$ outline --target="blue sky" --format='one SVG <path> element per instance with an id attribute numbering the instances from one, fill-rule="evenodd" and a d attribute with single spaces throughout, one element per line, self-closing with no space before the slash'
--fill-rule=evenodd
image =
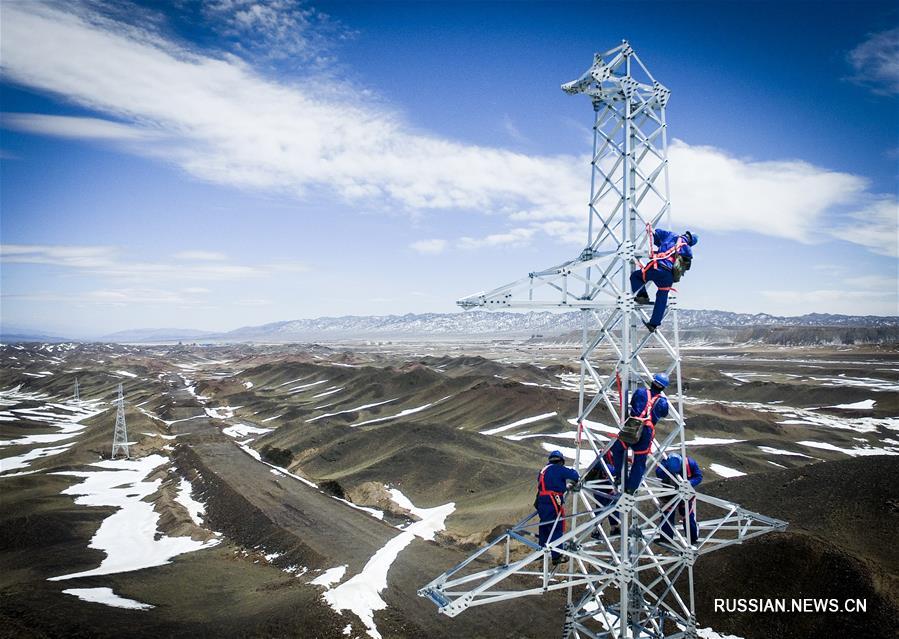
<path id="1" fill-rule="evenodd" d="M 8 2 L 1 9 L 0 153 L 3 323 L 78 336 L 138 327 L 222 329 L 300 317 L 455 310 L 453 300 L 575 256 L 585 240 L 590 103 L 558 88 L 587 69 L 594 54 L 627 38 L 656 77 L 673 91 L 668 111 L 674 225 L 702 233 L 694 268 L 679 288 L 683 307 L 788 314 L 811 312 L 896 315 L 897 308 L 897 161 L 899 157 L 899 12 L 892 3 L 374 3 L 214 0 L 145 4 Z"/>

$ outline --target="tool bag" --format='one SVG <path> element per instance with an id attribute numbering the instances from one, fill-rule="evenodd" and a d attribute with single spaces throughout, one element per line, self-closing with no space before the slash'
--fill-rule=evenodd
<path id="1" fill-rule="evenodd" d="M 625 422 L 619 431 L 618 437 L 624 444 L 633 445 L 639 442 L 647 420 L 650 420 L 653 408 L 659 396 L 650 397 L 647 391 L 648 400 L 644 409 L 639 416 L 630 416 Z"/>
<path id="2" fill-rule="evenodd" d="M 645 425 L 641 418 L 632 416 L 627 419 L 619 432 L 618 437 L 622 442 L 629 445 L 633 445 L 639 442 Z"/>
<path id="3" fill-rule="evenodd" d="M 679 282 L 686 271 L 690 269 L 692 260 L 677 253 L 673 261 L 673 266 L 672 270 L 673 282 Z"/>

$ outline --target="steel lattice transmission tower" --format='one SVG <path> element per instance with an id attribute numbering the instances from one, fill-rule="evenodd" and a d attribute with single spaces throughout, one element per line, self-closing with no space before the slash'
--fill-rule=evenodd
<path id="1" fill-rule="evenodd" d="M 73 398 L 75 402 L 80 402 L 80 399 L 79 384 L 77 376 L 75 379 L 74 390 L 74 398 Z"/>
<path id="2" fill-rule="evenodd" d="M 646 312 L 635 303 L 629 284 L 630 273 L 649 257 L 651 237 L 647 230 L 669 220 L 666 106 L 670 91 L 655 80 L 626 41 L 595 59 L 582 77 L 561 86 L 568 93 L 590 96 L 594 113 L 587 245 L 577 258 L 501 287 L 460 300 L 462 308 L 579 310 L 583 318 L 576 464 L 588 477 L 571 497 L 568 514 L 554 523 L 567 531 L 544 549 L 536 543 L 538 520 L 536 512 L 418 591 L 438 605 L 440 611 L 452 617 L 472 606 L 559 590 L 568 593 L 563 638 L 659 638 L 696 637 L 692 565 L 700 555 L 787 526 L 784 522 L 747 511 L 737 505 L 695 492 L 685 475 L 662 482 L 654 473 L 666 450 L 687 458 L 676 298 L 672 295 L 664 324 L 652 334 L 643 327 Z M 669 419 L 659 422 L 643 483 L 632 496 L 616 485 L 603 456 L 627 415 L 627 400 L 635 389 L 647 384 L 656 370 L 671 375 Z M 665 546 L 654 543 L 668 511 L 692 500 L 698 503 L 699 538 L 692 545 L 681 526 L 675 526 L 674 540 Z M 621 535 L 612 537 L 602 523 L 614 514 L 620 519 Z M 550 561 L 551 550 L 568 556 L 568 563 L 555 570 Z"/>
<path id="3" fill-rule="evenodd" d="M 120 382 L 118 386 L 118 391 L 116 420 L 112 447 L 111 458 L 115 459 L 119 453 L 123 453 L 125 458 L 130 458 L 126 424 L 125 420 L 124 405 L 123 387 Z"/>

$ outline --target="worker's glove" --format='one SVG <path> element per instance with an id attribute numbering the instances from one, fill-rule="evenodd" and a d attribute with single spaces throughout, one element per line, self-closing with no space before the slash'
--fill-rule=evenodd
<path id="1" fill-rule="evenodd" d="M 569 482 L 568 487 L 569 491 L 574 492 L 579 492 L 581 487 L 579 483 L 573 482 Z"/>

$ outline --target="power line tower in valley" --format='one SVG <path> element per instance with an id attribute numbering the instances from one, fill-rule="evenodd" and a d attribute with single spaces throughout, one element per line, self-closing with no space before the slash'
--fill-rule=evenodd
<path id="1" fill-rule="evenodd" d="M 75 403 L 80 402 L 80 395 L 78 378 L 76 376 L 75 380 L 74 389 L 74 399 Z"/>
<path id="2" fill-rule="evenodd" d="M 114 435 L 112 447 L 111 458 L 115 459 L 119 454 L 123 454 L 125 458 L 130 458 L 126 423 L 125 420 L 123 386 L 119 383 L 118 388 L 117 409 Z"/>
<path id="3" fill-rule="evenodd" d="M 562 512 L 551 525 L 565 532 L 544 547 L 537 542 L 539 520 L 536 512 L 418 591 L 433 601 L 442 613 L 454 616 L 473 606 L 561 590 L 567 594 L 564 639 L 697 638 L 692 566 L 700 555 L 785 527 L 787 523 L 747 511 L 736 504 L 698 493 L 689 481 L 687 462 L 674 475 L 659 463 L 670 453 L 688 460 L 676 297 L 672 293 L 664 325 L 647 331 L 649 316 L 632 293 L 630 275 L 655 257 L 652 232 L 662 221 L 670 228 L 666 107 L 671 92 L 651 75 L 627 41 L 595 58 L 589 69 L 575 81 L 562 85 L 564 92 L 589 96 L 594 110 L 587 244 L 578 257 L 504 286 L 459 300 L 463 308 L 577 311 L 582 315 L 579 391 L 575 464 L 584 474 L 568 513 Z M 638 388 L 647 387 L 656 371 L 670 375 L 668 419 L 660 422 L 646 465 L 646 477 L 633 493 L 624 491 L 624 472 L 617 481 L 604 456 L 629 414 L 628 400 Z M 681 510 L 698 505 L 698 535 L 695 539 L 678 525 L 665 536 L 666 523 Z M 567 564 L 553 565 L 552 554 L 568 558 Z M 606 521 L 621 529 L 618 535 L 602 526 Z"/>

